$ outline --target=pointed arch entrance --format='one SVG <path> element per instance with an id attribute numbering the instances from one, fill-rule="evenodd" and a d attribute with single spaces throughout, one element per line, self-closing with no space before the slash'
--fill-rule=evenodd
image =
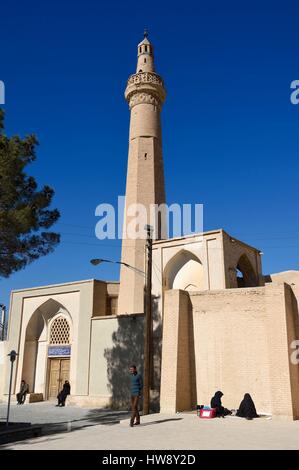
<path id="1" fill-rule="evenodd" d="M 198 257 L 191 252 L 183 249 L 177 253 L 174 257 L 170 259 L 165 268 L 164 273 L 164 286 L 166 290 L 171 289 L 194 290 L 202 290 L 204 281 L 204 273 L 202 264 Z"/>
<path id="2" fill-rule="evenodd" d="M 63 380 L 69 380 L 71 349 L 72 320 L 68 311 L 62 304 L 51 298 L 38 307 L 31 316 L 26 329 L 22 377 L 29 385 L 29 389 L 30 393 L 42 393 L 45 399 L 56 397 Z"/>
<path id="3" fill-rule="evenodd" d="M 236 268 L 237 285 L 239 288 L 246 287 L 255 287 L 259 285 L 259 281 L 258 278 L 250 261 L 246 254 L 243 254 L 239 259 Z"/>

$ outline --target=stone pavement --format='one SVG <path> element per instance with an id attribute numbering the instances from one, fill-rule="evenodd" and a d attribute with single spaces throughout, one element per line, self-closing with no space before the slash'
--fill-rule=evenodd
<path id="1" fill-rule="evenodd" d="M 123 449 L 127 450 L 148 449 L 170 450 L 193 449 L 203 450 L 214 449 L 299 449 L 299 421 L 283 421 L 261 418 L 250 421 L 235 417 L 227 417 L 223 419 L 204 420 L 191 413 L 181 413 L 183 414 L 169 415 L 156 414 L 142 418 L 142 424 L 133 428 L 129 428 L 129 421 L 125 419 L 112 426 L 98 425 L 71 432 L 42 437 L 4 446 L 0 449 L 47 450 L 73 449 L 88 450 L 112 450 Z"/>
<path id="2" fill-rule="evenodd" d="M 58 407 L 55 406 L 56 402 L 40 402 L 38 403 L 27 404 L 22 405 L 12 404 L 10 412 L 10 422 L 29 423 L 36 425 L 42 425 L 43 430 L 43 434 L 50 434 L 67 431 L 100 424 L 115 424 L 130 415 L 127 411 L 121 411 L 93 408 L 91 409 L 72 406 Z M 6 421 L 7 404 L 0 403 L 0 421 Z"/>

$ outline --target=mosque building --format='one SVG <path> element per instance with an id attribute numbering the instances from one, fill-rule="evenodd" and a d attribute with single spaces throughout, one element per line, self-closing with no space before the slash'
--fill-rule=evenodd
<path id="1" fill-rule="evenodd" d="M 231 236 L 223 229 L 165 239 L 165 214 L 161 213 L 152 246 L 153 370 L 151 384 L 151 400 L 154 409 L 167 413 L 194 409 L 197 403 L 208 403 L 216 390 L 223 390 L 225 394 L 225 406 L 235 409 L 247 391 L 253 397 L 258 412 L 289 419 L 299 419 L 299 358 L 296 354 L 296 342 L 299 338 L 298 300 L 299 296 L 299 271 L 289 271 L 266 276 L 262 274 L 261 251 Z M 93 279 L 12 291 L 11 295 L 7 341 L 0 343 L 0 398 L 7 401 L 10 373 L 10 366 L 6 356 L 10 350 L 18 351 L 13 378 L 13 393 L 18 392 L 22 378 L 30 385 L 29 402 L 55 399 L 65 380 L 71 383 L 70 403 L 88 407 L 125 406 L 128 402 L 128 367 L 133 361 L 142 371 L 144 335 L 144 276 L 139 274 L 146 271 L 146 239 L 126 237 L 125 228 L 131 223 L 127 209 L 125 213 L 120 278 L 120 283 Z M 161 113 L 167 93 L 162 78 L 155 70 L 153 46 L 145 33 L 144 39 L 137 46 L 137 72 L 129 77 L 125 92 L 130 111 L 129 147 L 126 189 L 126 209 L 133 204 L 141 204 L 148 209 L 154 204 L 160 205 L 166 203 L 163 167 Z"/>

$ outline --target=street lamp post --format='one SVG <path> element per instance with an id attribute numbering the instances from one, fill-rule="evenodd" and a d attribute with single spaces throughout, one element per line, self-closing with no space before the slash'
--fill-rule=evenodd
<path id="1" fill-rule="evenodd" d="M 6 426 L 10 425 L 9 424 L 10 405 L 11 399 L 12 377 L 13 379 L 13 365 L 16 359 L 17 354 L 16 351 L 12 350 L 8 355 L 10 357 L 11 367 L 10 375 L 9 390 L 8 400 L 7 415 Z"/>
<path id="2" fill-rule="evenodd" d="M 146 225 L 147 237 L 146 243 L 147 255 L 147 270 L 146 281 L 145 304 L 145 317 L 144 340 L 144 380 L 143 403 L 143 414 L 146 415 L 150 413 L 150 391 L 151 387 L 152 365 L 152 228 L 150 225 Z"/>

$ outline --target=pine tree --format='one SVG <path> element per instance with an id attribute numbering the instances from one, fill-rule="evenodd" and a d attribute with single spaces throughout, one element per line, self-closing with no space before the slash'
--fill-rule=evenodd
<path id="1" fill-rule="evenodd" d="M 53 197 L 54 191 L 48 185 L 38 190 L 35 178 L 26 174 L 26 166 L 36 159 L 35 149 L 38 144 L 36 137 L 31 135 L 22 140 L 19 136 L 7 137 L 4 132 L 4 112 L 0 108 L 0 277 L 8 277 L 14 272 L 23 268 L 33 261 L 53 251 L 60 240 L 60 235 L 47 230 L 58 220 L 60 215 L 57 209 L 49 210 Z"/>

